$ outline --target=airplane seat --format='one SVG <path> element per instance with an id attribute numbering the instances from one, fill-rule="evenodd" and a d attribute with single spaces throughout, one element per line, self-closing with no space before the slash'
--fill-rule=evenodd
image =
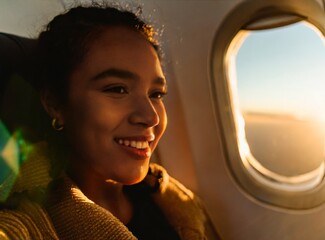
<path id="1" fill-rule="evenodd" d="M 32 54 L 36 44 L 36 40 L 5 33 L 0 33 L 0 116 L 0 123 L 1 125 L 0 138 L 7 130 L 11 135 L 18 131 L 23 133 L 24 139 L 32 142 L 39 141 L 42 137 L 42 131 L 41 116 L 44 115 L 38 96 L 37 92 L 32 84 L 32 73 L 31 68 L 33 67 L 32 60 Z"/>

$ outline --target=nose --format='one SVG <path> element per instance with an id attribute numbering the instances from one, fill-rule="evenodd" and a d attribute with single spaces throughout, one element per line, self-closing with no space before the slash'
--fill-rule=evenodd
<path id="1" fill-rule="evenodd" d="M 135 124 L 142 125 L 146 127 L 153 127 L 158 125 L 160 120 L 157 111 L 150 98 L 146 97 L 143 98 L 134 100 L 133 103 L 133 110 L 129 118 L 130 123 Z"/>

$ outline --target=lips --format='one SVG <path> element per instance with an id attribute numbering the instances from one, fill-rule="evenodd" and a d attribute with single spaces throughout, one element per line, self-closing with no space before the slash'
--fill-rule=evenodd
<path id="1" fill-rule="evenodd" d="M 137 155 L 139 157 L 150 157 L 151 155 L 150 143 L 155 139 L 154 135 L 151 135 L 147 137 L 144 136 L 132 137 L 115 138 L 115 141 L 126 150 L 133 155 Z"/>

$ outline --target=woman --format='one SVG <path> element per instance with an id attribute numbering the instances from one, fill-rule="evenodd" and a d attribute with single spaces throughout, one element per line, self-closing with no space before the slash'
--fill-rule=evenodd
<path id="1" fill-rule="evenodd" d="M 9 200 L 11 208 L 4 208 L 0 214 L 0 237 L 7 239 L 178 239 L 216 239 L 213 231 L 198 199 L 188 190 L 169 176 L 162 167 L 149 163 L 152 154 L 166 128 L 167 120 L 163 99 L 167 91 L 166 79 L 161 67 L 158 44 L 154 38 L 154 30 L 132 13 L 109 7 L 77 7 L 62 15 L 57 16 L 40 35 L 36 52 L 38 74 L 36 84 L 40 91 L 42 105 L 52 120 L 53 131 L 47 138 L 48 145 L 39 144 L 29 156 L 30 160 L 25 163 Z"/>

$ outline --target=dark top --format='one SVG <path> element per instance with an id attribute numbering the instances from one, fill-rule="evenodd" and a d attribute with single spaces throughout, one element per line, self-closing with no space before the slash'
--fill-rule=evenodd
<path id="1" fill-rule="evenodd" d="M 134 205 L 134 209 L 133 216 L 129 223 L 126 225 L 131 232 L 140 240 L 180 240 L 180 238 L 176 232 L 173 228 L 168 222 L 166 218 L 161 211 L 156 205 L 150 196 L 150 192 L 147 188 L 140 185 L 134 185 L 134 186 L 124 188 L 130 197 Z"/>

